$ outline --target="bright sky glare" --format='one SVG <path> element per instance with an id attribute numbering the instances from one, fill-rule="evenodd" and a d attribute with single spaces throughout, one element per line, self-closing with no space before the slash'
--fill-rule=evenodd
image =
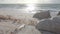
<path id="1" fill-rule="evenodd" d="M 16 3 L 14 4 L 19 3 L 35 3 L 44 4 L 53 3 L 57 4 L 55 3 L 60 3 L 60 0 L 0 0 L 0 4 L 1 3 L 5 4 L 4 3 L 10 4 L 8 3 L 14 3 L 12 4 Z"/>

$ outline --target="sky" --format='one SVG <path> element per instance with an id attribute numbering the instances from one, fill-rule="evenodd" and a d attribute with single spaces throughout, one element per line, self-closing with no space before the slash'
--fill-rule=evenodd
<path id="1" fill-rule="evenodd" d="M 19 3 L 34 3 L 45 4 L 49 4 L 47 3 L 52 4 L 52 3 L 55 4 L 60 4 L 60 0 L 0 0 L 0 4 L 3 3 L 4 4 L 5 3 L 9 4 L 10 3 L 14 3 L 12 4 L 16 3 L 14 4 Z"/>

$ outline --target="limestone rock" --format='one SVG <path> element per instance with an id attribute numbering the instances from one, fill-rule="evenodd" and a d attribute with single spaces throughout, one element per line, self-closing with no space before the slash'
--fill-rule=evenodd
<path id="1" fill-rule="evenodd" d="M 37 24 L 36 28 L 39 29 L 50 31 L 51 29 L 51 23 L 52 21 L 47 19 L 43 21 L 42 21 Z"/>
<path id="2" fill-rule="evenodd" d="M 40 29 L 41 34 L 55 34 L 55 33 L 47 31 L 41 30 Z"/>
<path id="3" fill-rule="evenodd" d="M 18 32 L 18 34 L 21 33 L 19 34 L 55 34 L 47 31 L 40 30 L 39 32 L 34 26 L 28 25 L 26 25 L 23 29 Z M 25 33 L 23 33 L 23 32 L 24 32 Z"/>
<path id="4" fill-rule="evenodd" d="M 26 25 L 26 26 L 17 32 L 17 34 L 40 34 L 42 33 L 38 31 L 34 26 Z"/>
<path id="5" fill-rule="evenodd" d="M 40 20 L 43 19 L 47 18 L 51 18 L 50 13 L 49 11 L 45 11 L 45 12 L 36 13 L 33 17 L 34 18 L 36 18 Z"/>
<path id="6" fill-rule="evenodd" d="M 37 24 L 36 28 L 39 30 L 43 30 L 51 32 L 58 33 L 60 32 L 60 23 L 57 18 L 56 20 L 57 20 L 56 22 L 54 18 L 53 20 L 45 19 L 47 20 L 41 21 L 41 22 Z"/>
<path id="7" fill-rule="evenodd" d="M 59 13 L 56 15 L 60 15 L 60 10 Z"/>

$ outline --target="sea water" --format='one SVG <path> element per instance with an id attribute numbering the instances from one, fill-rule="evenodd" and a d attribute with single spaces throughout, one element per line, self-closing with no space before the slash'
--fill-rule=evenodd
<path id="1" fill-rule="evenodd" d="M 60 4 L 35 4 L 35 7 L 39 9 L 56 9 L 56 10 L 60 9 Z M 7 9 L 5 8 L 16 9 L 22 9 L 27 7 L 27 4 L 0 4 L 0 8 L 4 8 Z"/>
<path id="2" fill-rule="evenodd" d="M 56 16 L 57 13 L 58 13 L 58 11 L 60 11 L 60 4 L 35 4 L 33 7 L 35 7 L 35 10 L 32 11 L 30 11 L 27 9 L 28 11 L 25 11 L 25 10 L 28 7 L 27 4 L 0 4 L 0 13 L 3 13 L 4 14 L 4 13 L 9 15 L 9 12 L 11 15 L 17 15 L 17 14 L 20 15 L 21 13 L 25 13 L 28 16 L 27 14 L 32 15 L 34 13 L 39 11 L 40 12 L 40 10 L 44 10 L 45 11 L 45 10 L 50 10 L 51 13 L 51 16 Z M 1 11 L 1 10 L 3 10 Z M 24 14 L 23 15 L 24 16 Z M 3 12 L 2 12 L 3 11 Z M 7 12 L 8 12 L 8 13 Z M 29 17 L 30 17 L 30 16 Z"/>

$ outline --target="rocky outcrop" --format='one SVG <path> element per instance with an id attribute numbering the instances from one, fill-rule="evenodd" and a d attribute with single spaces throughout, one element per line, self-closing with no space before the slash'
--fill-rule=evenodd
<path id="1" fill-rule="evenodd" d="M 42 33 L 38 31 L 34 26 L 26 25 L 24 25 L 26 26 L 19 31 L 18 32 L 17 34 L 40 34 Z"/>
<path id="2" fill-rule="evenodd" d="M 58 17 L 54 17 L 52 20 L 46 19 L 45 20 L 38 23 L 36 27 L 38 30 L 43 30 L 51 32 L 58 33 L 60 34 L 60 16 Z"/>
<path id="3" fill-rule="evenodd" d="M 60 10 L 57 15 L 58 17 L 60 14 Z"/>
<path id="4" fill-rule="evenodd" d="M 25 18 L 21 19 L 16 19 L 15 17 L 9 16 L 0 15 L 0 28 L 0 34 L 3 33 L 4 34 L 42 34 L 35 28 L 36 27 L 32 25 L 36 25 L 37 22 L 38 21 L 32 18 L 30 19 Z M 5 31 L 3 32 L 1 32 L 1 31 Z M 24 24 L 26 25 L 23 25 Z M 24 26 L 24 27 L 23 28 L 23 26 Z M 6 33 L 6 32 L 7 32 L 8 33 Z"/>
<path id="5" fill-rule="evenodd" d="M 50 13 L 49 11 L 45 11 L 43 12 L 37 13 L 32 17 L 35 18 L 36 18 L 40 20 L 42 19 L 51 18 Z"/>
<path id="6" fill-rule="evenodd" d="M 36 25 L 38 20 L 34 18 L 19 18 L 19 19 L 15 17 L 13 17 L 9 15 L 0 15 L 0 21 L 4 21 L 2 20 L 7 21 L 8 21 L 8 20 L 13 22 L 11 23 L 15 23 L 22 24 L 31 25 L 35 26 Z"/>

